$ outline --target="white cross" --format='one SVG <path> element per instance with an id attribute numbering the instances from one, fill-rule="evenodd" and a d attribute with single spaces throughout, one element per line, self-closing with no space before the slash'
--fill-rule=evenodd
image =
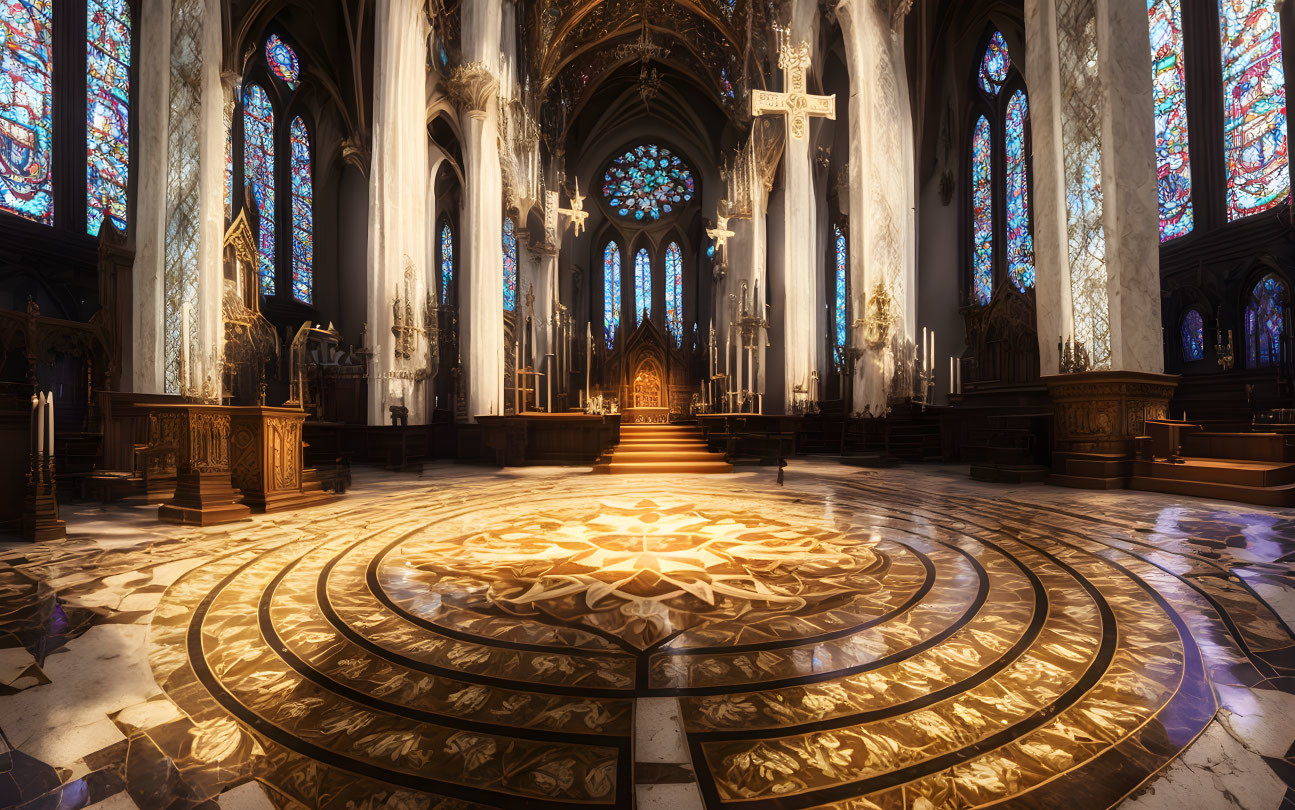
<path id="1" fill-rule="evenodd" d="M 707 235 L 714 240 L 717 251 L 722 251 L 726 254 L 726 247 L 728 238 L 736 235 L 734 231 L 729 230 L 727 224 L 730 217 L 717 214 L 717 227 L 715 228 L 706 230 Z"/>
<path id="2" fill-rule="evenodd" d="M 806 139 L 809 116 L 825 117 L 835 121 L 835 94 L 828 96 L 811 95 L 806 92 L 807 84 L 806 76 L 811 60 L 809 44 L 803 40 L 795 49 L 787 41 L 781 45 L 779 63 L 784 73 L 784 92 L 751 90 L 751 115 L 760 116 L 768 113 L 785 114 L 791 137 L 797 139 Z"/>

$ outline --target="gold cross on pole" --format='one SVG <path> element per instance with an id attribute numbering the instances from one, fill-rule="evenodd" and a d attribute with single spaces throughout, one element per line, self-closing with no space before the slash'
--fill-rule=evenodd
<path id="1" fill-rule="evenodd" d="M 814 116 L 835 120 L 835 94 L 828 96 L 807 94 L 807 70 L 811 63 L 809 43 L 802 41 L 798 47 L 793 48 L 788 41 L 783 41 L 780 50 L 779 65 L 784 74 L 784 92 L 751 90 L 751 115 L 758 116 L 769 114 L 785 114 L 791 138 L 802 139 L 807 137 L 809 117 Z"/>

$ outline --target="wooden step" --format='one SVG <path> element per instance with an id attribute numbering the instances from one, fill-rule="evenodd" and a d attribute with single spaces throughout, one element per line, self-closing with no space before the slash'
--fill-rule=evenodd
<path id="1" fill-rule="evenodd" d="M 1134 475 L 1138 477 L 1191 481 L 1200 483 L 1262 488 L 1276 487 L 1295 484 L 1295 464 L 1230 460 L 1211 458 L 1185 458 L 1183 463 L 1172 463 L 1165 461 L 1134 461 Z"/>
<path id="2" fill-rule="evenodd" d="M 1254 487 L 1176 479 L 1135 476 L 1130 481 L 1129 488 L 1137 490 L 1232 501 L 1272 507 L 1295 507 L 1295 484 L 1267 487 Z"/>
<path id="3" fill-rule="evenodd" d="M 683 473 L 713 474 L 732 473 L 732 465 L 722 461 L 706 461 L 684 462 L 673 461 L 657 462 L 635 462 L 623 463 L 612 460 L 611 462 L 594 465 L 594 472 L 609 474 L 660 474 Z"/>
<path id="4" fill-rule="evenodd" d="M 723 455 L 718 453 L 711 453 L 703 448 L 695 450 L 667 451 L 627 450 L 623 447 L 613 450 L 610 457 L 613 463 L 669 461 L 723 461 Z"/>

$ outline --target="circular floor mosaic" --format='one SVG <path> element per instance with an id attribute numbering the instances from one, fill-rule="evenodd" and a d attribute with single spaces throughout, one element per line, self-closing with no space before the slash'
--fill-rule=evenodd
<path id="1" fill-rule="evenodd" d="M 264 782 L 305 805 L 346 807 L 357 796 L 409 797 L 410 807 L 437 806 L 631 806 L 635 779 L 632 747 L 635 698 L 678 696 L 694 770 L 707 805 L 738 808 L 965 808 L 1007 801 L 1023 807 L 1111 806 L 1169 761 L 1205 727 L 1217 705 L 1191 625 L 1219 605 L 1155 560 L 1155 546 L 1125 550 L 1059 514 L 887 487 L 881 479 L 849 478 L 798 489 L 750 491 L 750 479 L 625 481 L 571 475 L 474 486 L 467 495 L 425 484 L 360 513 L 343 513 L 193 572 L 168 590 L 151 630 L 152 658 L 158 683 L 202 728 L 193 745 L 222 745 L 216 756 L 260 757 Z M 1289 648 L 1290 640 L 1254 624 L 1235 630 L 1252 650 Z"/>

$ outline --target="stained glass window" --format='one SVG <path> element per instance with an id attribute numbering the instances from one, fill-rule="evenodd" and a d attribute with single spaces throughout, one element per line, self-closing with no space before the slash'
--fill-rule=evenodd
<path id="1" fill-rule="evenodd" d="M 110 217 L 118 232 L 125 232 L 127 221 L 127 184 L 129 172 L 129 71 L 131 60 L 130 11 L 127 0 L 87 0 L 87 232 L 92 236 L 98 236 L 104 217 Z"/>
<path id="2" fill-rule="evenodd" d="M 1181 0 L 1148 0 L 1153 71 L 1153 100 L 1155 116 L 1161 242 L 1167 241 L 1189 233 L 1193 227 L 1192 187 L 1188 146 L 1188 122 Z"/>
<path id="3" fill-rule="evenodd" d="M 271 34 L 267 39 L 265 49 L 267 62 L 275 75 L 287 84 L 288 88 L 295 89 L 299 76 L 299 64 L 297 56 L 291 47 L 281 40 L 277 34 Z"/>
<path id="4" fill-rule="evenodd" d="M 53 223 L 52 174 L 52 32 L 52 0 L 6 0 L 0 10 L 3 32 L 0 36 L 0 209 L 46 225 Z"/>
<path id="5" fill-rule="evenodd" d="M 275 270 L 276 243 L 275 238 L 275 212 L 274 113 L 268 96 L 260 85 L 250 84 L 245 88 L 243 100 L 244 150 L 244 181 L 251 189 L 259 215 L 258 239 L 259 267 L 262 294 L 273 295 L 276 289 Z"/>
<path id="6" fill-rule="evenodd" d="M 198 334 L 199 237 L 200 217 L 200 115 L 203 98 L 200 44 L 206 15 L 203 0 L 176 0 L 171 4 L 170 17 L 171 47 L 168 68 L 169 81 L 166 158 L 165 266 L 163 275 L 164 369 L 164 388 L 167 393 L 179 393 L 181 389 L 182 323 L 185 303 L 190 304 L 188 321 L 190 341 Z"/>
<path id="7" fill-rule="evenodd" d="M 1024 90 L 1016 90 L 1008 103 L 1005 119 L 1006 167 L 1006 228 L 1008 273 L 1015 287 L 1022 292 L 1033 287 L 1035 282 L 1034 250 L 1030 225 L 1031 215 L 1027 158 L 1025 143 L 1028 117 L 1028 101 Z"/>
<path id="8" fill-rule="evenodd" d="M 1267 210 L 1287 196 L 1289 184 L 1286 94 L 1279 19 L 1275 0 L 1219 0 L 1222 45 L 1225 157 L 1228 182 L 1227 201 L 1229 220 L 1234 220 Z"/>
<path id="9" fill-rule="evenodd" d="M 225 116 L 225 154 L 224 177 L 225 207 L 226 221 L 232 220 L 233 214 L 233 117 L 228 110 Z"/>
<path id="10" fill-rule="evenodd" d="M 1254 288 L 1245 312 L 1245 324 L 1248 367 L 1253 368 L 1273 366 L 1282 360 L 1281 346 L 1284 329 L 1284 311 L 1289 303 L 1289 294 L 1285 283 L 1276 276 L 1270 274 L 1262 279 Z"/>
<path id="11" fill-rule="evenodd" d="M 639 321 L 646 316 L 650 316 L 652 297 L 651 263 L 649 254 L 646 248 L 642 248 L 636 253 L 634 266 L 635 274 L 635 322 Z"/>
<path id="12" fill-rule="evenodd" d="M 848 332 L 847 314 L 848 294 L 847 282 L 848 264 L 847 241 L 840 227 L 834 225 L 835 280 L 834 303 L 834 355 L 838 365 L 844 364 Z"/>
<path id="13" fill-rule="evenodd" d="M 679 208 L 692 199 L 695 189 L 694 175 L 681 159 L 666 148 L 655 144 L 644 144 L 632 148 L 615 158 L 608 167 L 603 179 L 602 192 L 609 205 L 619 216 L 641 221 L 653 221 Z"/>
<path id="14" fill-rule="evenodd" d="M 666 326 L 678 345 L 682 345 L 683 333 L 683 266 L 681 249 L 677 243 L 671 242 L 665 253 L 665 298 Z"/>
<path id="15" fill-rule="evenodd" d="M 610 350 L 613 346 L 616 333 L 619 328 L 621 317 L 621 258 L 619 246 L 614 241 L 607 244 L 604 250 L 604 329 L 606 346 Z"/>
<path id="16" fill-rule="evenodd" d="M 517 241 L 515 231 L 515 226 L 511 218 L 505 216 L 503 224 L 503 234 L 502 238 L 503 248 L 503 295 L 504 307 L 506 311 L 515 311 L 516 303 L 518 279 L 518 264 Z"/>
<path id="17" fill-rule="evenodd" d="M 451 305 L 451 294 L 453 287 L 454 267 L 453 260 L 454 248 L 452 231 L 448 222 L 443 222 L 440 232 L 439 241 L 440 256 L 439 256 L 441 296 L 441 305 Z"/>
<path id="18" fill-rule="evenodd" d="M 295 117 L 290 127 L 289 136 L 291 156 L 291 190 L 293 257 L 293 293 L 295 298 L 309 304 L 312 300 L 313 250 L 313 192 L 311 151 L 308 131 L 302 118 Z"/>
<path id="19" fill-rule="evenodd" d="M 979 84 L 982 89 L 992 95 L 996 95 L 1007 78 L 1011 62 L 1006 42 L 1000 32 L 994 31 L 982 59 L 979 74 Z"/>
<path id="20" fill-rule="evenodd" d="M 972 218 L 972 254 L 973 296 L 976 303 L 986 305 L 991 301 L 993 289 L 993 231 L 992 140 L 989 120 L 982 115 L 975 127 L 971 147 L 971 187 L 973 211 Z"/>
<path id="21" fill-rule="evenodd" d="M 1204 321 L 1199 311 L 1191 308 L 1183 318 L 1181 328 L 1182 350 L 1183 360 L 1187 362 L 1203 360 L 1205 351 L 1204 336 Z"/>

